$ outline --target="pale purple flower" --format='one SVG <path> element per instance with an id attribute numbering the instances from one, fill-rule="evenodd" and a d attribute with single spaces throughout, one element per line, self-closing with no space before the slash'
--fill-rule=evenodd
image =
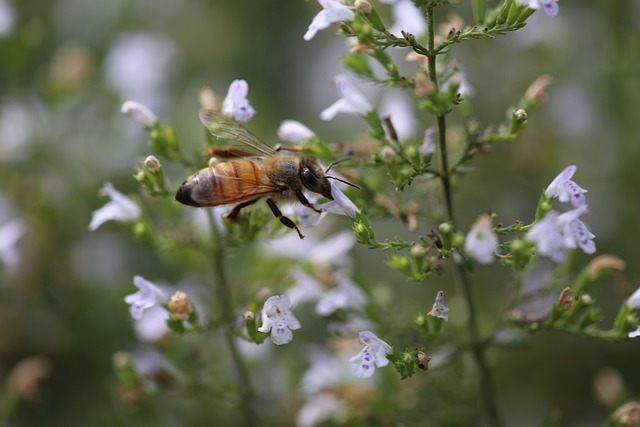
<path id="1" fill-rule="evenodd" d="M 284 120 L 280 125 L 277 132 L 279 138 L 285 141 L 297 144 L 305 141 L 315 136 L 315 134 L 307 127 L 303 124 L 297 121 L 293 120 Z"/>
<path id="2" fill-rule="evenodd" d="M 136 101 L 129 100 L 124 102 L 121 108 L 121 113 L 131 118 L 143 126 L 149 128 L 156 124 L 158 120 L 157 116 L 147 107 L 143 104 Z"/>
<path id="3" fill-rule="evenodd" d="M 247 121 L 251 119 L 255 113 L 255 111 L 251 105 L 247 98 L 248 92 L 248 83 L 244 80 L 234 80 L 229 87 L 227 95 L 223 101 L 222 112 L 223 114 L 234 117 L 237 121 Z"/>
<path id="4" fill-rule="evenodd" d="M 349 8 L 337 0 L 317 0 L 323 8 L 314 18 L 307 31 L 304 35 L 304 40 L 309 41 L 315 36 L 318 31 L 328 28 L 331 24 L 343 21 L 352 21 L 355 17 L 355 13 Z"/>
<path id="5" fill-rule="evenodd" d="M 637 329 L 628 333 L 628 337 L 630 338 L 634 338 L 640 336 L 640 325 Z"/>
<path id="6" fill-rule="evenodd" d="M 155 306 L 156 304 L 164 302 L 167 298 L 163 291 L 154 283 L 145 279 L 140 276 L 134 276 L 133 283 L 139 289 L 136 293 L 128 295 L 124 299 L 126 303 L 131 305 L 130 313 L 133 319 L 141 319 L 144 311 L 145 310 Z"/>
<path id="7" fill-rule="evenodd" d="M 439 291 L 437 294 L 432 308 L 427 314 L 431 316 L 440 318 L 444 320 L 448 320 L 448 315 L 446 314 L 449 310 L 444 304 L 444 291 Z"/>
<path id="8" fill-rule="evenodd" d="M 435 127 L 431 127 L 426 129 L 424 134 L 423 141 L 422 145 L 420 146 L 419 151 L 420 155 L 424 157 L 434 154 L 436 150 L 436 140 L 435 142 L 436 135 L 436 131 Z"/>
<path id="9" fill-rule="evenodd" d="M 366 295 L 355 283 L 339 272 L 335 272 L 333 276 L 337 285 L 324 294 L 320 299 L 316 307 L 316 313 L 321 316 L 328 316 L 340 309 L 346 310 L 348 309 L 360 311 L 366 303 L 367 299 Z"/>
<path id="10" fill-rule="evenodd" d="M 576 165 L 571 165 L 566 168 L 559 174 L 555 178 L 547 188 L 544 193 L 547 198 L 552 198 L 557 197 L 562 202 L 566 202 L 570 201 L 575 208 L 586 204 L 586 199 L 584 195 L 587 191 L 579 186 L 570 179 L 574 174 L 576 170 Z"/>
<path id="11" fill-rule="evenodd" d="M 350 364 L 342 357 L 337 357 L 316 346 L 311 346 L 308 353 L 308 356 L 311 363 L 301 380 L 300 387 L 304 394 L 311 395 L 321 392 L 323 390 L 333 388 L 350 380 L 349 375 L 351 368 Z"/>
<path id="12" fill-rule="evenodd" d="M 488 264 L 494 262 L 494 255 L 498 248 L 499 243 L 498 238 L 492 228 L 491 218 L 487 215 L 481 215 L 472 226 L 465 239 L 464 250 L 473 256 L 474 260 L 482 264 Z"/>
<path id="13" fill-rule="evenodd" d="M 134 331 L 139 340 L 146 342 L 155 342 L 160 340 L 172 332 L 167 325 L 170 316 L 168 310 L 158 304 L 145 310 L 143 316 L 134 322 Z"/>
<path id="14" fill-rule="evenodd" d="M 532 9 L 536 10 L 541 7 L 546 15 L 552 17 L 557 15 L 559 11 L 559 8 L 557 4 L 558 0 L 515 0 L 517 4 L 524 5 Z"/>
<path id="15" fill-rule="evenodd" d="M 334 79 L 338 93 L 342 97 L 320 113 L 320 119 L 327 121 L 333 119 L 337 114 L 342 113 L 361 115 L 365 115 L 374 109 L 364 95 L 354 86 L 349 77 L 345 74 L 339 74 Z"/>
<path id="16" fill-rule="evenodd" d="M 566 250 L 578 247 L 588 254 L 593 254 L 596 250 L 596 246 L 592 239 L 595 237 L 578 218 L 587 211 L 587 205 L 583 205 L 560 215 L 557 211 L 552 211 L 547 214 L 527 232 L 527 238 L 531 241 L 535 243 L 538 253 L 549 257 L 556 262 L 560 262 L 564 260 Z"/>
<path id="17" fill-rule="evenodd" d="M 115 189 L 111 183 L 106 182 L 100 191 L 101 195 L 110 197 L 111 201 L 97 210 L 93 212 L 91 221 L 88 227 L 90 231 L 94 231 L 104 223 L 111 220 L 122 221 L 133 221 L 139 218 L 141 211 L 139 207 L 130 199 Z"/>
<path id="18" fill-rule="evenodd" d="M 337 184 L 333 183 L 331 185 L 331 194 L 334 200 L 315 206 L 324 212 L 347 216 L 354 219 L 359 210 L 347 196 L 339 189 Z"/>
<path id="19" fill-rule="evenodd" d="M 627 305 L 631 308 L 636 309 L 640 309 L 640 288 L 639 288 L 628 298 L 627 303 Z"/>
<path id="20" fill-rule="evenodd" d="M 319 240 L 311 234 L 302 240 L 294 233 L 288 233 L 282 237 L 265 242 L 263 245 L 264 252 L 268 254 L 302 260 L 315 264 L 328 264 L 332 266 L 342 267 L 348 264 L 349 258 L 346 253 L 354 246 L 356 239 L 351 231 L 342 231 L 326 238 L 323 240 Z"/>
<path id="21" fill-rule="evenodd" d="M 305 273 L 301 270 L 297 268 L 292 268 L 289 273 L 296 283 L 293 286 L 286 290 L 286 293 L 289 297 L 292 305 L 297 306 L 304 303 L 319 300 L 323 295 L 325 290 L 323 285 L 316 279 L 312 276 Z"/>
<path id="22" fill-rule="evenodd" d="M 23 236 L 26 230 L 24 222 L 19 219 L 13 219 L 0 226 L 0 259 L 5 266 L 9 269 L 13 269 L 18 265 L 19 259 L 19 255 L 17 245 L 18 240 Z"/>
<path id="23" fill-rule="evenodd" d="M 367 331 L 359 332 L 359 339 L 365 346 L 359 354 L 349 359 L 349 362 L 356 365 L 355 372 L 356 377 L 361 378 L 370 378 L 374 373 L 376 368 L 387 366 L 389 362 L 386 356 L 392 352 L 391 346 L 371 332 Z"/>
<path id="24" fill-rule="evenodd" d="M 6 0 L 0 0 L 0 37 L 7 36 L 12 33 L 15 27 L 15 13 L 12 6 L 10 1 Z"/>
<path id="25" fill-rule="evenodd" d="M 262 326 L 257 330 L 264 333 L 271 331 L 271 341 L 277 345 L 282 345 L 290 342 L 293 337 L 292 330 L 300 329 L 301 326 L 299 322 L 290 310 L 290 298 L 286 295 L 278 295 L 269 297 L 262 308 Z"/>

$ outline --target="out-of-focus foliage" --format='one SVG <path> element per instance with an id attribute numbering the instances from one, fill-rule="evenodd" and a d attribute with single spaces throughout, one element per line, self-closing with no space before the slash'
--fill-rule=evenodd
<path id="1" fill-rule="evenodd" d="M 189 158 L 198 159 L 205 135 L 198 119 L 198 90 L 209 85 L 222 97 L 232 79 L 247 79 L 256 116 L 249 127 L 275 146 L 277 126 L 284 119 L 301 120 L 325 140 L 338 144 L 360 132 L 366 146 L 366 125 L 340 116 L 330 122 L 320 121 L 318 113 L 337 99 L 330 79 L 343 70 L 339 57 L 348 49 L 333 27 L 306 43 L 302 37 L 319 7 L 314 1 L 170 1 L 0 0 L 0 227 L 17 218 L 25 230 L 17 245 L 17 261 L 0 264 L 0 421 L 12 426 L 125 425 L 233 425 L 240 417 L 235 377 L 218 375 L 234 369 L 222 335 L 211 333 L 165 337 L 154 351 L 137 337 L 123 297 L 134 292 L 131 280 L 135 274 L 198 294 L 199 314 L 221 311 L 209 288 L 211 259 L 197 249 L 207 241 L 165 245 L 159 250 L 111 223 L 89 233 L 91 213 L 107 201 L 97 193 L 107 181 L 142 205 L 155 230 L 169 230 L 173 240 L 189 229 L 182 206 L 147 196 L 132 177 L 149 153 L 144 130 L 120 114 L 121 103 L 132 98 L 150 107 L 164 121 L 170 121 Z M 483 123 L 503 123 L 505 106 L 515 104 L 531 82 L 543 73 L 553 77 L 547 100 L 528 121 L 526 132 L 514 143 L 492 145 L 490 155 L 477 157 L 473 173 L 453 182 L 459 225 L 467 230 L 480 212 L 497 211 L 504 226 L 519 218 L 532 219 L 541 191 L 566 164 L 579 164 L 579 184 L 589 189 L 590 229 L 597 236 L 598 254 L 613 253 L 627 261 L 626 271 L 614 282 L 607 278 L 592 290 L 602 309 L 603 324 L 612 325 L 621 301 L 640 284 L 638 255 L 640 200 L 637 196 L 640 123 L 636 117 L 640 83 L 640 3 L 633 0 L 597 2 L 561 0 L 561 13 L 551 20 L 538 11 L 524 29 L 504 37 L 466 41 L 453 49 L 476 93 L 468 100 Z M 498 405 L 509 425 L 532 426 L 559 415 L 562 425 L 602 424 L 617 406 L 640 395 L 637 343 L 605 342 L 559 332 L 540 333 L 516 348 L 495 347 L 486 355 L 494 376 Z M 431 362 L 453 366 L 417 373 L 401 382 L 390 368 L 379 371 L 380 381 L 341 390 L 355 416 L 344 425 L 368 425 L 370 419 L 382 425 L 466 425 L 475 415 L 476 379 L 462 376 L 472 362 L 465 358 L 450 360 L 444 346 Z M 465 328 L 463 296 L 454 287 L 450 271 L 416 284 L 384 264 L 390 254 L 360 246 L 353 251 L 353 277 L 371 298 L 371 317 L 382 320 L 375 307 L 384 308 L 385 338 L 403 350 L 421 331 L 398 329 L 412 320 L 408 314 L 429 311 L 437 290 L 446 289 L 452 331 Z M 308 367 L 308 348 L 326 337 L 326 323 L 308 309 L 296 313 L 308 334 L 285 347 L 240 347 L 253 377 L 256 411 L 271 425 L 291 425 L 305 398 L 298 381 Z M 275 260 L 259 246 L 241 245 L 231 250 L 228 265 L 234 302 L 251 301 L 265 285 L 282 292 L 292 284 L 287 271 L 300 262 Z M 476 266 L 473 289 L 481 331 L 491 329 L 514 288 L 513 278 L 495 266 Z M 381 219 L 373 224 L 379 235 L 412 239 L 412 234 L 397 222 Z M 172 192 L 189 171 L 174 163 L 163 170 Z M 270 228 L 275 221 L 264 207 L 255 207 L 251 219 Z M 415 118 L 413 137 L 435 122 L 423 112 Z M 473 21 L 470 2 L 459 2 L 456 9 L 467 22 Z M 373 1 L 386 23 L 393 21 L 389 8 Z M 141 381 L 135 373 L 146 366 L 161 366 Z M 386 102 L 374 88 L 367 95 L 377 106 Z M 350 227 L 349 221 L 340 217 L 325 229 Z M 453 6 L 438 7 L 439 23 Z M 575 265 L 584 265 L 590 258 L 579 252 Z M 342 342 L 330 350 L 338 355 Z M 129 356 L 139 364 L 132 370 Z M 191 369 L 176 372 L 174 365 Z"/>

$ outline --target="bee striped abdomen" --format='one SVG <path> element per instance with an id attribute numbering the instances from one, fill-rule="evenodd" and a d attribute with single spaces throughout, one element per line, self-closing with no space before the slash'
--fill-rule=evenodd
<path id="1" fill-rule="evenodd" d="M 176 200 L 184 204 L 197 207 L 215 206 L 244 201 L 254 198 L 271 190 L 262 185 L 261 173 L 257 164 L 250 160 L 240 160 L 216 164 L 199 171 L 183 182 L 176 195 Z"/>

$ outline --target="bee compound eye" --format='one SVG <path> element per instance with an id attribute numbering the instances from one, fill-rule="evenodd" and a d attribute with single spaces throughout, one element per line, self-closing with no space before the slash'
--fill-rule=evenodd
<path id="1" fill-rule="evenodd" d="M 301 174 L 301 178 L 302 182 L 309 190 L 316 191 L 319 185 L 319 180 L 311 170 L 307 168 L 303 168 Z"/>

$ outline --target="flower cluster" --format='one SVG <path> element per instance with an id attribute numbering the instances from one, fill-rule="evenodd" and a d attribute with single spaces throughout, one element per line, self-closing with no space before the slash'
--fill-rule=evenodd
<path id="1" fill-rule="evenodd" d="M 586 191 L 575 183 L 571 179 L 577 168 L 572 165 L 563 170 L 552 182 L 545 191 L 545 197 L 550 199 L 557 198 L 561 201 L 566 202 L 570 201 L 575 208 L 562 214 L 556 211 L 550 211 L 529 230 L 526 237 L 535 244 L 538 253 L 548 257 L 557 262 L 563 261 L 567 250 L 577 248 L 588 254 L 594 254 L 597 248 L 593 240 L 594 236 L 579 218 L 587 212 L 587 205 L 584 195 Z"/>

